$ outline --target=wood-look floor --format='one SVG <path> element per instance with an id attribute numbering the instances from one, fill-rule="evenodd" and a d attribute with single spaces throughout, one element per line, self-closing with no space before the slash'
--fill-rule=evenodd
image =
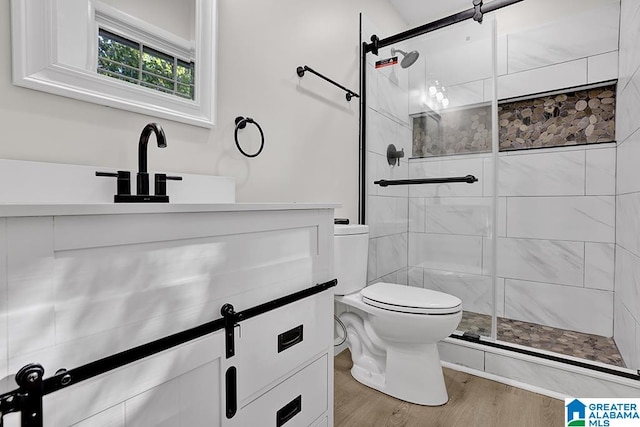
<path id="1" fill-rule="evenodd" d="M 497 427 L 547 427 L 563 425 L 565 402 L 450 369 L 444 369 L 445 380 L 449 396 L 449 403 L 439 407 L 429 407 L 407 403 L 374 390 L 359 383 L 351 377 L 350 370 L 352 365 L 349 351 L 345 350 L 335 358 L 335 427 L 456 427 L 460 426 Z"/>

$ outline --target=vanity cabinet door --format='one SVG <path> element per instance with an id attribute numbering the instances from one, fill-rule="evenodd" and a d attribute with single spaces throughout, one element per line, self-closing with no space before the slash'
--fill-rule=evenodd
<path id="1" fill-rule="evenodd" d="M 333 307 L 333 296 L 331 292 L 324 292 L 315 296 L 306 298 L 248 320 L 241 323 L 236 341 L 236 355 L 229 361 L 237 367 L 238 393 L 238 400 L 240 407 L 264 392 L 283 377 L 298 369 L 298 367 L 315 356 L 326 350 L 332 338 L 331 311 Z"/>
<path id="2" fill-rule="evenodd" d="M 328 355 L 325 354 L 307 366 L 240 410 L 230 425 L 241 427 L 251 426 L 272 427 L 308 427 L 312 425 L 328 410 Z"/>

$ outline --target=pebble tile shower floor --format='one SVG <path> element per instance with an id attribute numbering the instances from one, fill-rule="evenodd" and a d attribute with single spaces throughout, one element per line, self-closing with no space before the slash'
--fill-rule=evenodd
<path id="1" fill-rule="evenodd" d="M 613 339 L 606 337 L 567 330 L 516 320 L 499 317 L 497 340 L 553 352 L 620 367 L 626 367 L 624 362 Z M 489 336 L 491 331 L 491 316 L 465 311 L 458 327 L 459 331 L 476 333 L 483 336 Z"/>

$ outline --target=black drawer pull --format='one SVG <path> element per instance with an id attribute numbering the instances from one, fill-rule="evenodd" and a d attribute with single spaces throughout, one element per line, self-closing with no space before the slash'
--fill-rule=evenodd
<path id="1" fill-rule="evenodd" d="M 279 353 L 303 341 L 303 325 L 300 325 L 290 330 L 285 332 L 278 335 L 278 353 Z"/>
<path id="2" fill-rule="evenodd" d="M 276 412 L 276 427 L 280 427 L 290 420 L 296 415 L 301 412 L 302 408 L 302 396 L 300 395 Z"/>
<path id="3" fill-rule="evenodd" d="M 225 375 L 225 383 L 226 405 L 226 416 L 228 420 L 234 417 L 237 411 L 237 368 L 233 366 L 228 368 Z"/>

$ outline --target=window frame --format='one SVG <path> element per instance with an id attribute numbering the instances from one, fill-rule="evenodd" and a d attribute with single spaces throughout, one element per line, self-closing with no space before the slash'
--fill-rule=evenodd
<path id="1" fill-rule="evenodd" d="M 99 16 L 108 6 L 96 0 L 59 1 L 55 0 L 11 0 L 13 81 L 15 85 L 134 112 L 204 127 L 215 127 L 217 20 L 217 0 L 195 0 L 196 17 L 195 24 L 195 91 L 193 100 L 151 90 L 96 73 L 97 51 L 95 47 L 97 34 L 96 8 Z M 69 57 L 65 41 L 80 39 L 79 34 L 84 35 L 78 47 L 72 47 L 72 56 L 79 59 L 76 64 L 65 63 L 61 58 Z M 73 25 L 65 25 L 64 20 L 74 18 Z M 57 9 L 72 8 L 69 12 Z M 85 25 L 78 19 L 85 19 Z"/>

